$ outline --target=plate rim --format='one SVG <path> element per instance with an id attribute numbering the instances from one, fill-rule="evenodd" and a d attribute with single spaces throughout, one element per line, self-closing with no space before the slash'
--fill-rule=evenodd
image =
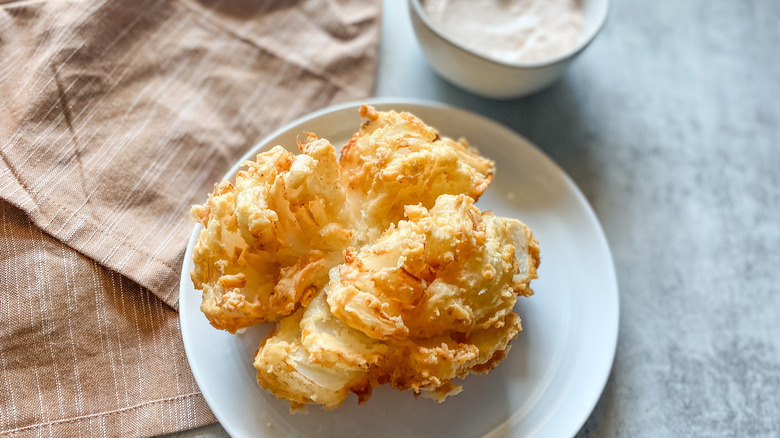
<path id="1" fill-rule="evenodd" d="M 608 268 L 609 275 L 605 277 L 610 286 L 611 307 L 614 314 L 614 321 L 609 332 L 609 366 L 602 369 L 596 379 L 600 390 L 586 396 L 588 409 L 583 411 L 577 421 L 572 422 L 574 429 L 567 435 L 575 436 L 582 428 L 593 412 L 603 393 L 614 366 L 619 336 L 620 310 L 620 296 L 615 265 L 608 239 L 602 225 L 588 200 L 571 177 L 547 153 L 514 129 L 476 112 L 445 103 L 417 98 L 395 97 L 372 97 L 335 104 L 319 109 L 299 117 L 283 125 L 257 141 L 226 172 L 221 180 L 231 180 L 244 161 L 251 160 L 259 152 L 259 148 L 270 140 L 291 130 L 296 126 L 329 114 L 347 109 L 356 109 L 363 105 L 415 105 L 441 110 L 458 112 L 477 119 L 492 128 L 505 131 L 524 142 L 556 169 L 571 192 L 583 207 L 588 218 L 595 226 L 596 236 L 606 256 L 605 262 Z M 219 413 L 220 409 L 211 396 L 202 390 L 201 379 L 193 367 L 193 347 L 183 334 L 189 318 L 179 305 L 177 310 L 179 314 L 180 331 L 189 367 L 201 393 L 220 425 L 231 436 L 238 436 L 232 425 L 223 422 Z M 190 234 L 182 263 L 179 290 L 179 304 L 185 292 L 183 285 L 191 281 L 189 273 L 185 269 L 187 258 L 199 236 L 200 224 L 196 224 Z"/>

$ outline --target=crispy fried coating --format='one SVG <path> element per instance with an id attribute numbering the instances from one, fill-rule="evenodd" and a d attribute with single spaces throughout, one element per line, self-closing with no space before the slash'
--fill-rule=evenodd
<path id="1" fill-rule="evenodd" d="M 368 120 L 342 150 L 339 162 L 348 188 L 355 193 L 362 204 L 364 220 L 375 225 L 369 241 L 391 224 L 403 218 L 404 206 L 420 204 L 427 208 L 431 208 L 440 194 L 464 194 L 477 200 L 491 182 L 494 172 L 494 163 L 481 155 L 464 140 L 456 141 L 440 136 L 438 132 L 410 113 L 393 111 L 379 112 L 369 106 L 360 107 L 360 115 Z"/>
<path id="2" fill-rule="evenodd" d="M 340 406 L 351 391 L 356 393 L 361 403 L 370 397 L 373 386 L 387 384 L 399 390 L 410 390 L 441 402 L 448 396 L 460 393 L 461 386 L 451 382 L 456 378 L 464 378 L 469 372 L 486 373 L 495 367 L 508 351 L 509 343 L 521 331 L 520 318 L 514 313 L 509 313 L 494 326 L 469 332 L 450 331 L 427 338 L 397 338 L 381 340 L 371 338 L 333 315 L 326 300 L 327 286 L 309 305 L 300 316 L 288 317 L 279 322 L 275 331 L 264 340 L 255 356 L 255 366 L 258 371 L 258 383 L 279 397 L 290 401 L 292 411 L 307 403 L 317 403 L 328 409 Z"/>
<path id="3" fill-rule="evenodd" d="M 346 196 L 341 180 L 334 146 L 325 140 L 308 133 L 304 143 L 299 143 L 302 154 L 296 155 L 279 146 L 257 156 L 257 160 L 244 163 L 246 168 L 237 174 L 235 187 L 226 181 L 218 184 L 206 204 L 193 206 L 191 215 L 204 226 L 193 254 L 195 267 L 191 274 L 195 287 L 204 291 L 201 309 L 214 327 L 234 332 L 241 328 L 277 319 L 306 304 L 328 280 L 327 271 L 342 260 L 341 250 L 352 242 L 354 235 L 351 215 L 343 209 Z"/>
<path id="4" fill-rule="evenodd" d="M 540 249 L 529 228 L 519 221 L 481 211 L 473 204 L 491 182 L 495 164 L 465 142 L 445 138 L 410 113 L 378 112 L 364 105 L 359 112 L 367 120 L 337 157 L 334 146 L 308 132 L 297 155 L 277 146 L 259 155 L 237 174 L 235 185 L 225 181 L 216 185 L 206 204 L 193 206 L 190 215 L 204 226 L 193 252 L 194 267 L 191 276 L 196 288 L 203 290 L 201 309 L 214 327 L 232 332 L 259 323 L 277 321 L 275 330 L 263 340 L 254 358 L 258 384 L 290 403 L 292 411 L 313 403 L 332 410 L 342 405 L 349 393 L 356 393 L 361 404 L 369 398 L 374 386 L 385 384 L 441 401 L 462 389 L 454 380 L 470 373 L 488 373 L 505 357 L 511 340 L 522 330 L 519 316 L 512 311 L 518 296 L 531 296 L 530 282 L 537 276 Z"/>
<path id="5" fill-rule="evenodd" d="M 326 293 L 321 291 L 311 302 L 304 313 L 301 322 L 301 343 L 308 353 L 311 361 L 329 368 L 353 370 L 358 369 L 367 370 L 380 364 L 389 352 L 388 346 L 349 326 L 339 319 L 334 317 L 326 300 Z"/>
<path id="6" fill-rule="evenodd" d="M 513 307 L 517 296 L 531 293 L 526 279 L 534 278 L 538 259 L 538 250 L 529 250 L 528 245 L 535 246 L 535 241 L 525 241 L 520 253 L 527 271 L 520 275 L 521 262 L 517 259 L 512 226 L 522 231 L 527 228 L 518 221 L 496 217 L 490 212 L 482 213 L 474 206 L 471 198 L 464 195 L 441 195 L 430 212 L 423 206 L 406 206 L 407 219 L 391 227 L 373 244 L 364 246 L 358 254 L 354 249 L 347 250 L 346 262 L 337 267 L 336 275 L 331 274 L 327 297 L 332 313 L 351 326 L 376 339 L 405 337 L 426 338 L 449 331 L 467 332 L 500 324 Z"/>
<path id="7" fill-rule="evenodd" d="M 345 171 L 336 155 L 335 148 L 328 141 L 310 133 L 298 144 L 301 154 L 296 155 L 279 146 L 258 155 L 255 161 L 247 161 L 236 177 L 235 186 L 227 182 L 219 183 L 206 204 L 193 206 L 191 216 L 204 226 L 193 256 L 195 267 L 191 274 L 195 287 L 203 291 L 202 310 L 214 327 L 234 332 L 241 328 L 278 319 L 307 304 L 315 292 L 328 281 L 328 269 L 342 261 L 342 251 L 349 246 L 368 243 L 401 217 L 393 217 L 414 199 L 433 205 L 437 193 L 468 193 L 478 197 L 492 179 L 493 163 L 462 143 L 439 138 L 436 132 L 408 113 L 380 113 L 365 105 L 360 112 L 370 120 L 344 149 L 340 160 L 348 166 L 360 165 L 362 170 Z M 358 177 L 376 181 L 368 193 L 350 183 L 350 178 Z M 413 180 L 400 181 L 398 172 L 410 172 L 409 166 L 422 166 L 431 170 L 418 172 Z M 383 142 L 381 150 L 365 149 L 364 144 Z M 369 154 L 385 154 L 387 161 L 371 160 Z M 409 128 L 410 134 L 405 137 L 403 131 Z"/>
<path id="8" fill-rule="evenodd" d="M 389 383 L 392 387 L 401 390 L 411 390 L 441 403 L 449 395 L 460 393 L 461 387 L 451 381 L 456 378 L 462 378 L 471 372 L 483 374 L 492 370 L 505 355 L 509 348 L 509 343 L 522 330 L 519 315 L 509 312 L 500 323 L 493 327 L 475 330 L 469 334 L 453 331 L 424 339 L 407 338 L 402 341 L 389 341 L 394 347 L 387 361 L 372 374 L 373 385 Z"/>
<path id="9" fill-rule="evenodd" d="M 353 238 L 351 216 L 344 209 L 346 194 L 342 183 L 334 147 L 326 139 L 318 139 L 314 134 L 308 133 L 304 144 L 299 144 L 302 154 L 296 155 L 279 146 L 257 156 L 257 160 L 244 163 L 246 169 L 239 172 L 236 178 L 236 214 L 241 233 L 251 250 L 260 250 L 275 254 L 277 258 L 288 264 L 310 250 L 330 251 L 343 249 Z"/>
<path id="10" fill-rule="evenodd" d="M 260 383 L 278 396 L 292 401 L 291 408 L 311 394 L 330 401 L 325 407 L 339 406 L 350 392 L 357 393 L 361 401 L 367 400 L 372 386 L 388 384 L 397 389 L 413 391 L 439 401 L 461 390 L 452 379 L 465 377 L 469 372 L 488 373 L 503 359 L 511 342 L 521 330 L 520 318 L 512 311 L 518 295 L 532 294 L 528 284 L 535 276 L 539 262 L 538 245 L 525 225 L 515 220 L 495 217 L 492 213 L 479 211 L 468 196 L 441 195 L 430 211 L 421 206 L 407 206 L 407 218 L 389 228 L 374 244 L 366 246 L 359 252 L 351 248 L 346 250 L 346 262 L 331 269 L 329 284 L 311 301 L 299 320 L 300 337 L 295 364 L 305 371 L 314 366 L 344 374 L 337 388 L 321 389 L 325 385 L 316 379 L 307 386 L 291 386 L 263 375 Z M 269 360 L 268 347 L 278 345 L 277 334 L 271 334 L 257 353 L 255 364 L 259 373 L 283 369 Z"/>
<path id="11" fill-rule="evenodd" d="M 274 319 L 275 315 L 268 315 L 269 310 L 268 301 L 273 284 L 275 267 L 271 258 L 262 259 L 262 253 L 250 255 L 240 234 L 235 214 L 235 189 L 229 182 L 217 184 L 206 205 L 192 207 L 192 216 L 201 222 L 204 226 L 194 250 L 193 257 L 195 266 L 191 274 L 195 287 L 203 291 L 201 310 L 215 327 L 228 329 L 246 326 L 269 319 Z M 262 264 L 268 262 L 267 267 Z"/>
<path id="12" fill-rule="evenodd" d="M 262 343 L 255 356 L 254 366 L 257 370 L 257 381 L 263 387 L 271 391 L 276 397 L 288 400 L 291 406 L 291 410 L 303 408 L 306 404 L 315 403 L 327 409 L 334 409 L 340 406 L 350 392 L 363 393 L 370 393 L 371 388 L 366 369 L 342 364 L 338 367 L 323 366 L 310 360 L 310 356 L 301 343 L 301 319 L 305 310 L 300 309 L 292 315 L 280 321 L 275 329 Z"/>

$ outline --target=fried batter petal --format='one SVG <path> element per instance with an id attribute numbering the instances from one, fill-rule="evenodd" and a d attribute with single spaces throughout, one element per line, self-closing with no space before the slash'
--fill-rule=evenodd
<path id="1" fill-rule="evenodd" d="M 300 318 L 300 349 L 297 354 L 306 360 L 296 362 L 304 371 L 313 365 L 343 375 L 344 386 L 339 386 L 339 395 L 351 391 L 359 394 L 361 401 L 367 400 L 372 386 L 388 384 L 397 389 L 413 391 L 439 401 L 461 390 L 452 380 L 465 377 L 469 372 L 488 373 L 503 359 L 511 341 L 521 331 L 520 318 L 512 312 L 517 296 L 532 293 L 528 285 L 539 263 L 538 246 L 530 231 L 520 222 L 480 212 L 468 196 L 441 195 L 430 211 L 420 205 L 406 208 L 407 219 L 388 229 L 374 244 L 366 246 L 360 251 L 350 248 L 345 251 L 345 263 L 330 269 L 330 283 L 310 303 Z M 313 390 L 308 386 L 291 387 L 281 375 L 274 383 L 263 385 L 280 397 L 289 399 L 295 406 Z M 271 354 L 263 350 L 278 345 L 272 334 L 257 355 Z"/>
<path id="2" fill-rule="evenodd" d="M 191 213 L 194 218 L 202 223 L 204 227 L 195 246 L 193 254 L 194 268 L 191 275 L 195 287 L 203 291 L 201 310 L 215 327 L 231 331 L 268 320 L 276 319 L 278 315 L 267 305 L 273 288 L 277 267 L 272 256 L 265 252 L 248 253 L 246 245 L 240 234 L 235 214 L 235 195 L 234 188 L 228 181 L 218 184 L 205 205 L 193 207 Z"/>
<path id="3" fill-rule="evenodd" d="M 344 209 L 346 196 L 341 177 L 334 147 L 326 140 L 309 133 L 304 144 L 298 143 L 302 153 L 295 155 L 279 146 L 257 156 L 257 160 L 244 163 L 248 167 L 236 176 L 237 207 L 236 216 L 243 237 L 252 250 L 259 249 L 274 253 L 283 263 L 292 264 L 297 258 L 313 249 L 327 251 L 340 250 L 350 243 L 353 236 L 351 223 L 352 215 Z"/>
<path id="4" fill-rule="evenodd" d="M 324 293 L 320 293 L 303 312 L 299 311 L 278 323 L 276 330 L 263 341 L 256 355 L 255 364 L 260 384 L 278 397 L 290 401 L 292 410 L 311 402 L 322 404 L 327 408 L 339 406 L 350 392 L 356 392 L 361 403 L 369 399 L 373 385 L 388 384 L 399 390 L 410 390 L 441 402 L 448 396 L 460 393 L 460 386 L 453 383 L 453 379 L 465 377 L 469 372 L 485 373 L 490 371 L 504 356 L 511 340 L 515 338 L 521 329 L 519 317 L 514 312 L 507 315 L 500 326 L 477 330 L 470 334 L 451 332 L 425 339 L 408 338 L 381 340 L 370 338 L 333 316 L 324 298 Z"/>
<path id="5" fill-rule="evenodd" d="M 404 206 L 420 204 L 430 209 L 440 194 L 465 194 L 476 200 L 488 186 L 492 179 L 494 171 L 494 163 L 481 155 L 464 140 L 457 141 L 439 136 L 438 132 L 413 115 L 405 112 L 379 112 L 368 105 L 360 108 L 360 115 L 368 120 L 341 151 L 340 163 L 349 188 L 363 204 L 364 221 L 374 225 L 369 241 L 383 231 L 389 225 L 403 218 Z"/>
<path id="6" fill-rule="evenodd" d="M 536 276 L 536 268 L 539 264 L 538 247 L 532 236 L 519 232 L 527 229 L 521 222 L 496 217 L 490 212 L 482 213 L 473 204 L 473 200 L 465 195 L 441 195 L 430 211 L 421 206 L 406 206 L 407 219 L 388 229 L 374 244 L 365 246 L 356 255 L 354 250 L 346 250 L 345 262 L 332 271 L 327 297 L 332 313 L 347 324 L 376 339 L 411 337 L 426 338 L 450 331 L 466 332 L 501 325 L 506 315 L 511 312 L 518 295 L 531 294 L 527 283 Z M 519 234 L 524 240 L 516 243 L 513 234 Z"/>
<path id="7" fill-rule="evenodd" d="M 509 342 L 515 338 L 522 329 L 519 316 L 513 313 L 508 313 L 499 324 L 493 327 L 476 330 L 469 334 L 458 332 L 449 332 L 429 338 L 421 339 L 408 338 L 402 341 L 386 341 L 394 346 L 392 353 L 383 364 L 372 373 L 372 381 L 375 385 L 389 383 L 393 388 L 401 390 L 410 390 L 442 403 L 447 396 L 458 394 L 462 388 L 451 381 L 456 378 L 463 378 L 471 372 L 483 374 L 493 369 L 505 355 L 509 348 Z"/>
<path id="8" fill-rule="evenodd" d="M 255 356 L 254 366 L 257 370 L 257 380 L 260 385 L 273 393 L 276 397 L 288 400 L 292 411 L 299 409 L 310 403 L 316 403 L 327 409 L 339 408 L 350 392 L 371 394 L 367 370 L 357 367 L 342 366 L 338 368 L 326 367 L 315 363 L 309 360 L 309 355 L 301 343 L 301 320 L 304 310 L 300 309 L 295 313 L 280 321 L 275 329 L 262 343 Z"/>
<path id="9" fill-rule="evenodd" d="M 328 280 L 328 270 L 342 260 L 341 251 L 352 242 L 354 235 L 351 224 L 353 215 L 344 209 L 346 193 L 342 184 L 334 147 L 326 140 L 309 133 L 304 142 L 299 144 L 302 154 L 296 156 L 280 146 L 258 155 L 256 161 L 245 162 L 246 169 L 238 173 L 235 187 L 226 181 L 218 185 L 206 204 L 192 207 L 192 216 L 204 226 L 194 252 L 195 268 L 191 274 L 195 287 L 203 291 L 202 311 L 214 326 L 234 333 L 238 329 L 268 321 L 274 321 L 307 303 Z"/>
<path id="10" fill-rule="evenodd" d="M 351 370 L 356 369 L 367 370 L 378 365 L 387 356 L 389 351 L 388 346 L 379 342 L 352 328 L 333 316 L 327 303 L 325 292 L 320 292 L 310 303 L 303 315 L 301 323 L 302 334 L 301 338 L 302 344 L 309 354 L 312 362 L 330 368 Z"/>

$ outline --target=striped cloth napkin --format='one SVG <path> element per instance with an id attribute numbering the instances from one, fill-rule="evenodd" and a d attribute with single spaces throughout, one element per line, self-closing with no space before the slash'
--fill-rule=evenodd
<path id="1" fill-rule="evenodd" d="M 0 4 L 0 321 L 0 436 L 152 435 L 196 427 L 215 421 L 191 375 L 183 350 L 177 314 L 178 281 L 186 243 L 193 226 L 187 215 L 190 204 L 204 201 L 213 184 L 253 143 L 291 119 L 336 102 L 363 98 L 372 92 L 375 79 L 380 5 L 375 1 L 132 0 L 27 1 Z"/>

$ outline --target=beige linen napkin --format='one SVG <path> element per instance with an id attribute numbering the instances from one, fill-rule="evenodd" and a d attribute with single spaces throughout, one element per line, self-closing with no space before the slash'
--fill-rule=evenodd
<path id="1" fill-rule="evenodd" d="M 380 6 L 376 1 L 256 1 L 218 0 L 50 1 L 11 2 L 0 7 L 0 254 L 0 435 L 150 435 L 190 428 L 215 421 L 192 378 L 183 350 L 176 309 L 180 266 L 192 224 L 187 217 L 190 204 L 204 201 L 214 182 L 254 143 L 289 120 L 332 103 L 366 97 L 374 87 Z"/>

